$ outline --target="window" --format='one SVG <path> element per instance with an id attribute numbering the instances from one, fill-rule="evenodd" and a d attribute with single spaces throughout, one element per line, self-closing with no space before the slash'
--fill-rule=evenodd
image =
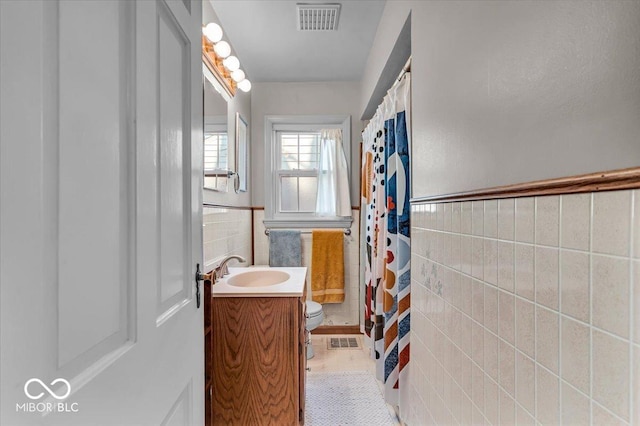
<path id="1" fill-rule="evenodd" d="M 352 221 L 351 217 L 321 217 L 316 215 L 316 204 L 320 158 L 321 129 L 341 128 L 344 149 L 347 154 L 347 162 L 350 156 L 350 116 L 299 116 L 281 117 L 267 116 L 265 123 L 266 156 L 267 160 L 265 171 L 265 226 L 272 228 L 339 227 L 349 227 Z"/>
<path id="2" fill-rule="evenodd" d="M 314 213 L 316 203 L 319 157 L 320 133 L 315 132 L 276 131 L 277 153 L 279 160 L 276 171 L 277 177 L 276 181 L 278 198 L 277 209 L 279 213 Z"/>
<path id="3" fill-rule="evenodd" d="M 220 131 L 205 132 L 204 151 L 204 166 L 205 176 L 214 176 L 222 170 L 226 171 L 228 168 L 228 152 L 227 133 Z"/>
<path id="4" fill-rule="evenodd" d="M 204 130 L 204 188 L 226 192 L 228 176 L 228 163 L 229 159 L 228 154 L 228 134 L 226 128 L 226 124 L 214 123 L 205 123 Z"/>

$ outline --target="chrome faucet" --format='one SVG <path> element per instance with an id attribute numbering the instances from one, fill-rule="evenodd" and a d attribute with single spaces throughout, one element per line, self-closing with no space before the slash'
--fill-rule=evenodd
<path id="1" fill-rule="evenodd" d="M 228 267 L 227 265 L 229 261 L 235 259 L 240 261 L 241 262 L 246 262 L 246 259 L 241 256 L 237 255 L 230 255 L 223 259 L 220 263 L 217 269 L 218 273 L 216 278 L 221 278 L 228 274 L 229 274 Z"/>

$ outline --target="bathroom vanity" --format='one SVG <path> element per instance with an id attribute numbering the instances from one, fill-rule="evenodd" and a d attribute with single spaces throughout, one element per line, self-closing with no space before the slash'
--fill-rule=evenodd
<path id="1" fill-rule="evenodd" d="M 221 280 L 212 287 L 210 312 L 212 328 L 207 376 L 211 377 L 211 389 L 207 399 L 211 409 L 209 425 L 296 425 L 304 423 L 305 377 L 306 372 L 305 289 L 306 268 L 266 268 L 231 268 L 231 274 Z"/>

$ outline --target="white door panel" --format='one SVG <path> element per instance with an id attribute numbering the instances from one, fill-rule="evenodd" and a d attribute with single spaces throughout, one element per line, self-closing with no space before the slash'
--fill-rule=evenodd
<path id="1" fill-rule="evenodd" d="M 43 142 L 52 148 L 42 160 L 50 178 L 44 195 L 48 205 L 58 205 L 58 209 L 44 207 L 44 215 L 56 217 L 51 223 L 56 232 L 45 252 L 58 255 L 50 274 L 58 291 L 58 367 L 76 372 L 123 345 L 128 339 L 128 306 L 131 300 L 133 247 L 128 237 L 132 233 L 135 212 L 129 202 L 129 195 L 134 189 L 128 178 L 129 152 L 135 144 L 133 133 L 127 131 L 132 111 L 127 108 L 125 79 L 133 76 L 133 64 L 121 57 L 121 51 L 136 40 L 131 25 L 127 25 L 126 15 L 132 14 L 133 5 L 120 5 L 116 2 L 60 2 L 59 8 L 47 7 L 45 19 L 54 21 L 43 36 L 58 42 L 59 59 L 44 64 L 44 76 L 48 86 L 57 87 L 52 100 L 58 105 L 57 120 L 52 119 L 49 126 L 43 126 Z M 45 108 L 42 113 L 56 115 L 56 107 Z M 78 34 L 100 34 L 100 37 L 78 37 Z M 86 19 L 76 19 L 80 15 Z"/>
<path id="2" fill-rule="evenodd" d="M 178 23 L 166 6 L 159 8 L 158 30 L 159 38 L 158 42 L 159 60 L 155 78 L 159 81 L 159 91 L 156 104 L 159 112 L 159 147 L 158 191 L 159 207 L 161 212 L 158 231 L 160 248 L 159 261 L 161 274 L 158 291 L 160 296 L 158 307 L 159 319 L 164 320 L 168 313 L 175 313 L 175 308 L 189 296 L 191 285 L 187 282 L 191 269 L 185 256 L 190 247 L 190 242 L 185 240 L 183 245 L 177 244 L 190 226 L 189 186 L 191 177 L 185 172 L 190 166 L 190 107 L 190 94 L 189 39 L 182 33 Z"/>
<path id="3" fill-rule="evenodd" d="M 200 48 L 201 4 L 197 1 L 1 1 L 0 6 L 1 55 L 0 248 L 1 359 L 0 424 L 17 425 L 190 425 L 203 423 L 203 310 L 196 308 L 194 275 L 196 263 L 202 263 L 201 245 L 202 99 Z M 68 388 L 58 377 L 70 382 L 70 394 L 65 400 L 57 400 Z M 30 383 L 26 396 L 24 384 L 32 377 L 42 381 Z"/>

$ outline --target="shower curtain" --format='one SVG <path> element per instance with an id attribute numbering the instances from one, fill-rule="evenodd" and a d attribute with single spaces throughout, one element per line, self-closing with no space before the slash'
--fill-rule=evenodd
<path id="1" fill-rule="evenodd" d="M 397 85 L 390 89 L 363 134 L 362 181 L 361 187 L 363 211 L 362 219 L 365 224 L 366 245 L 365 264 L 365 331 L 371 343 L 371 355 L 376 361 L 377 376 L 384 384 L 384 399 L 391 405 L 400 405 L 401 388 L 407 384 L 404 375 L 409 359 L 410 295 L 410 181 L 409 155 L 410 137 L 410 74 L 406 73 Z"/>

